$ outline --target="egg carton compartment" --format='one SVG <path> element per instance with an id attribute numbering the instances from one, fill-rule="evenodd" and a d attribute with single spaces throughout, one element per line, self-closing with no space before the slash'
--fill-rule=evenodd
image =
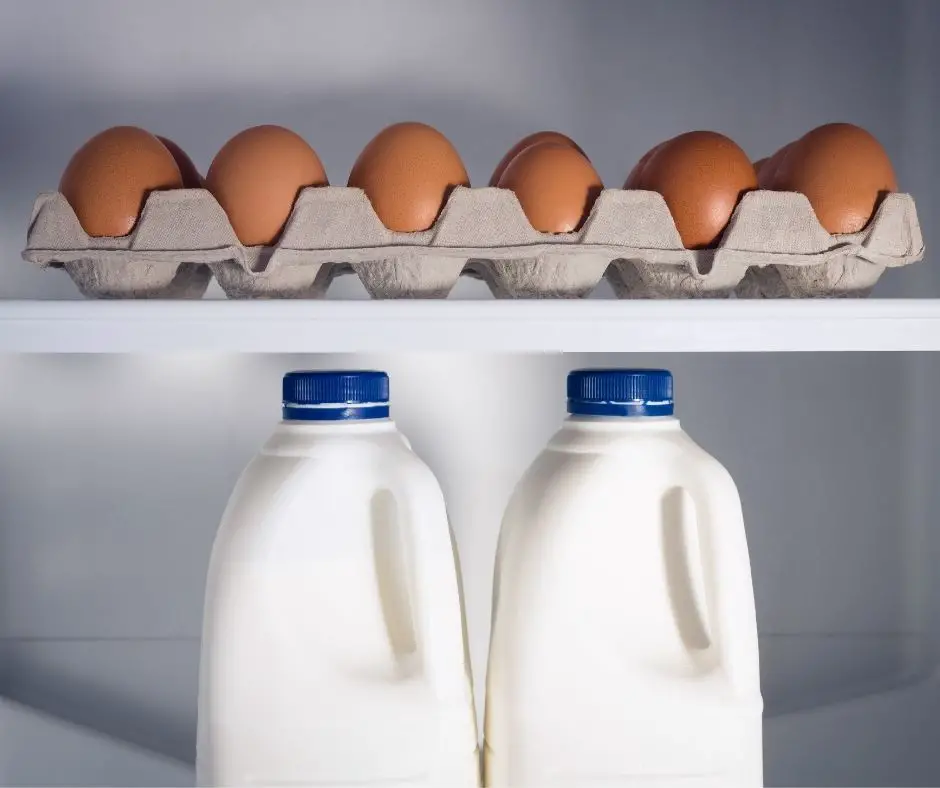
<path id="1" fill-rule="evenodd" d="M 886 268 L 905 265 L 923 258 L 924 246 L 913 199 L 907 194 L 888 194 L 864 232 L 833 237 L 821 227 L 807 198 L 800 194 L 757 191 L 744 195 L 716 249 L 686 250 L 664 199 L 655 192 L 609 189 L 602 191 L 580 231 L 561 235 L 539 233 L 532 228 L 513 192 L 494 188 L 455 188 L 433 228 L 423 232 L 397 233 L 384 228 L 363 191 L 342 186 L 303 189 L 276 247 L 241 246 L 224 212 L 209 192 L 197 188 L 150 193 L 134 231 L 122 238 L 91 238 L 83 231 L 69 203 L 58 193 L 44 193 L 36 199 L 23 258 L 40 266 L 65 268 L 86 296 L 112 298 L 200 298 L 213 274 L 229 298 L 323 298 L 335 276 L 352 270 L 373 298 L 445 298 L 463 274 L 482 277 L 497 298 L 573 298 L 587 296 L 606 275 L 619 298 L 792 297 L 866 295 Z"/>

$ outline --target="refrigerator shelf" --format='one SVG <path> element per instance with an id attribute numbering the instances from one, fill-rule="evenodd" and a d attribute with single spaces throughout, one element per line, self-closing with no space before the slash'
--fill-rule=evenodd
<path id="1" fill-rule="evenodd" d="M 931 774 L 918 771 L 915 753 L 929 750 L 940 719 L 940 671 L 923 682 L 829 706 L 765 719 L 765 735 L 771 744 L 764 757 L 773 768 L 795 747 L 803 751 L 802 763 L 789 765 L 794 780 L 819 780 L 822 774 L 830 784 L 849 784 L 860 769 L 870 776 L 873 784 L 890 784 L 902 777 L 908 784 L 928 784 Z M 9 749 L 2 770 L 3 784 L 23 786 L 151 784 L 165 786 L 192 786 L 195 777 L 193 767 L 5 699 L 0 699 L 0 724 Z M 914 767 L 900 774 L 892 765 L 900 763 Z M 892 725 L 871 725 L 872 718 L 894 721 Z M 35 757 L 35 753 L 56 753 L 54 758 Z M 869 742 L 869 746 L 858 748 L 859 740 Z M 895 733 L 886 740 L 884 729 Z M 911 719 L 917 719 L 917 728 L 911 727 Z"/>
<path id="2" fill-rule="evenodd" d="M 871 299 L 865 300 L 747 301 L 725 300 L 693 301 L 387 301 L 44 301 L 0 300 L 0 353 L 280 353 L 434 351 L 479 352 L 709 352 L 940 351 L 940 299 Z"/>

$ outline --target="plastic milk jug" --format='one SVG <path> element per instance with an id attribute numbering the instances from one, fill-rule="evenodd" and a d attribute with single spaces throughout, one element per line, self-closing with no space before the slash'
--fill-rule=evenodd
<path id="1" fill-rule="evenodd" d="M 441 488 L 389 417 L 388 377 L 382 372 L 290 372 L 283 381 L 283 421 L 238 481 L 215 540 L 208 574 L 200 672 L 197 761 L 197 780 L 204 785 L 322 786 L 470 788 L 479 784 L 478 746 L 455 550 Z"/>
<path id="2" fill-rule="evenodd" d="M 624 786 L 753 788 L 762 784 L 762 702 L 759 684 L 757 627 L 749 561 L 740 499 L 730 474 L 683 431 L 673 413 L 672 375 L 663 370 L 581 370 L 568 375 L 568 419 L 517 485 L 502 522 L 495 576 L 493 626 L 487 681 L 484 760 L 486 785 L 502 788 L 586 788 Z"/>

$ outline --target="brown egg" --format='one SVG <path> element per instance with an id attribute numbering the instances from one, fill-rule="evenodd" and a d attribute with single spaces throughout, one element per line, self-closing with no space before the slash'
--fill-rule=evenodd
<path id="1" fill-rule="evenodd" d="M 421 123 L 405 122 L 389 126 L 372 139 L 360 154 L 349 175 L 348 186 L 363 189 L 369 198 L 377 216 L 388 229 L 399 232 L 415 232 L 429 229 L 436 220 L 454 186 L 469 186 L 469 179 L 459 155 L 446 137 L 432 127 Z"/>
<path id="2" fill-rule="evenodd" d="M 540 131 L 527 136 L 515 144 L 505 155 L 499 163 L 493 173 L 489 182 L 489 186 L 496 186 L 506 168 L 516 156 L 524 150 L 536 144 L 544 142 L 551 142 L 572 147 L 587 158 L 582 149 L 569 137 L 559 132 L 553 131 Z"/>
<path id="3" fill-rule="evenodd" d="M 822 226 L 831 234 L 855 233 L 864 229 L 887 193 L 897 191 L 896 177 L 888 155 L 876 138 L 863 129 L 849 124 L 835 123 L 816 128 L 794 143 L 774 175 L 772 188 L 803 193 L 810 201 Z"/>
<path id="4" fill-rule="evenodd" d="M 241 132 L 229 140 L 216 155 L 206 176 L 206 188 L 211 191 L 227 215 L 237 237 L 246 246 L 270 246 L 277 242 L 291 213 L 298 194 L 304 187 L 328 186 L 328 179 L 318 155 L 301 136 L 281 126 L 262 125 Z"/>
<path id="5" fill-rule="evenodd" d="M 161 136 L 157 135 L 157 139 L 164 145 L 173 157 L 180 171 L 184 188 L 202 188 L 204 184 L 204 180 L 187 154 L 173 141 Z"/>
<path id="6" fill-rule="evenodd" d="M 652 155 L 642 173 L 643 188 L 661 193 L 667 203 L 685 247 L 691 249 L 707 248 L 717 244 L 742 194 L 757 187 L 757 177 L 750 159 L 736 143 L 721 134 L 705 131 L 697 131 L 683 134 L 666 143 Z"/>
<path id="7" fill-rule="evenodd" d="M 547 233 L 565 233 L 577 230 L 587 217 L 603 186 L 600 178 L 587 158 L 569 145 L 544 142 L 530 147 L 520 153 L 512 160 L 500 179 L 498 186 L 514 191 L 534 230 Z"/>
<path id="8" fill-rule="evenodd" d="M 776 174 L 781 164 L 791 148 L 793 143 L 790 143 L 782 147 L 771 156 L 761 162 L 755 163 L 755 170 L 757 171 L 759 188 L 770 190 L 774 189 L 773 182 L 774 184 Z"/>
<path id="9" fill-rule="evenodd" d="M 633 189 L 642 190 L 646 188 L 642 185 L 645 168 L 651 157 L 663 147 L 668 141 L 659 144 L 645 153 L 631 171 L 628 176 L 624 184 L 623 188 L 628 190 Z"/>
<path id="10" fill-rule="evenodd" d="M 122 126 L 108 129 L 91 138 L 73 155 L 61 177 L 59 189 L 71 206 L 86 234 L 95 237 L 115 237 L 127 235 L 133 230 L 148 195 L 153 190 L 178 188 L 182 187 L 182 177 L 172 155 L 154 135 L 137 127 Z"/>

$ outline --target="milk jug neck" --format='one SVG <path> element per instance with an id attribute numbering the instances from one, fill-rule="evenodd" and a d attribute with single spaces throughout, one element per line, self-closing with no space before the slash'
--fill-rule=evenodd
<path id="1" fill-rule="evenodd" d="M 563 429 L 583 434 L 602 433 L 616 434 L 630 432 L 657 433 L 680 432 L 681 428 L 679 419 L 673 416 L 655 417 L 621 417 L 599 416 L 584 416 L 570 415 L 563 421 Z"/>

